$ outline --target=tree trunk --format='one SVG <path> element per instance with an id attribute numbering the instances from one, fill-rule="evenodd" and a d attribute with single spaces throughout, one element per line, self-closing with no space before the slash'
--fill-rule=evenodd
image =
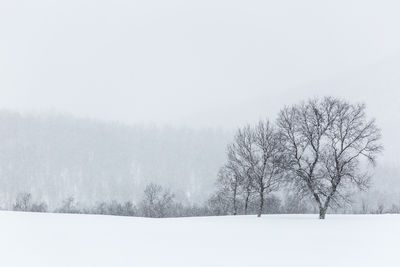
<path id="1" fill-rule="evenodd" d="M 319 212 L 319 219 L 325 219 L 327 209 L 326 209 L 322 207 L 320 207 Z"/>
<path id="2" fill-rule="evenodd" d="M 259 193 L 260 195 L 260 203 L 258 212 L 257 217 L 261 217 L 262 211 L 263 211 L 264 201 L 264 189 L 262 189 L 262 191 L 261 189 Z"/>
<path id="3" fill-rule="evenodd" d="M 236 201 L 237 195 L 237 190 L 235 187 L 233 197 L 233 215 L 237 215 L 237 199 Z"/>
<path id="4" fill-rule="evenodd" d="M 319 219 L 325 219 L 325 216 L 327 211 L 329 207 L 329 205 L 331 198 L 335 192 L 336 190 L 336 186 L 331 193 L 330 196 L 327 197 L 323 206 L 320 205 L 320 212 Z"/>
<path id="5" fill-rule="evenodd" d="M 248 190 L 246 196 L 245 200 L 245 204 L 244 211 L 245 215 L 247 215 L 248 205 L 249 200 L 250 196 L 250 192 Z"/>

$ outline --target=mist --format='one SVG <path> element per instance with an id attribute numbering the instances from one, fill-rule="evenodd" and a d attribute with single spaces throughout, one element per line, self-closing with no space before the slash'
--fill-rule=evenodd
<path id="1" fill-rule="evenodd" d="M 15 267 L 93 266 L 202 267 L 238 266 L 310 267 L 399 266 L 400 218 L 400 1 L 394 0 L 279 0 L 198 0 L 0 0 L 0 252 L 0 266 Z"/>
<path id="2" fill-rule="evenodd" d="M 176 1 L 89 1 L 73 1 L 60 2 L 39 0 L 35 1 L 1 1 L 0 7 L 0 109 L 28 116 L 63 114 L 70 120 L 89 125 L 91 120 L 106 124 L 105 129 L 117 122 L 127 129 L 141 125 L 152 127 L 154 136 L 165 127 L 176 133 L 185 128 L 198 134 L 197 139 L 206 143 L 208 130 L 216 132 L 218 143 L 207 151 L 218 155 L 210 166 L 205 188 L 209 188 L 223 159 L 224 150 L 234 131 L 239 127 L 267 117 L 274 120 L 281 107 L 311 98 L 330 95 L 346 99 L 353 103 L 366 102 L 369 116 L 375 118 L 382 131 L 385 150 L 378 162 L 398 169 L 400 106 L 400 36 L 398 32 L 400 3 L 393 1 L 338 1 L 332 2 L 310 1 L 204 1 L 198 2 Z M 168 147 L 172 155 L 184 145 L 182 141 Z M 172 171 L 182 178 L 187 174 L 178 167 Z M 4 124 L 3 131 L 8 131 L 10 124 Z M 56 136 L 56 128 L 48 134 Z M 56 123 L 65 123 L 64 118 Z"/>

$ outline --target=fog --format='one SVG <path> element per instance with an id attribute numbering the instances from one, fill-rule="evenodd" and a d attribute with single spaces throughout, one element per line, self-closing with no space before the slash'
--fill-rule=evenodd
<path id="1" fill-rule="evenodd" d="M 341 97 L 353 102 L 366 102 L 370 116 L 377 119 L 377 124 L 382 128 L 385 151 L 379 162 L 398 166 L 400 122 L 400 37 L 398 30 L 400 22 L 398 1 L 233 1 L 221 0 L 189 1 L 121 1 L 85 0 L 55 1 L 0 1 L 0 109 L 31 113 L 64 113 L 79 117 L 121 122 L 128 125 L 145 124 L 202 129 L 217 128 L 232 131 L 243 124 L 267 117 L 274 119 L 281 107 L 312 97 L 330 95 Z"/>

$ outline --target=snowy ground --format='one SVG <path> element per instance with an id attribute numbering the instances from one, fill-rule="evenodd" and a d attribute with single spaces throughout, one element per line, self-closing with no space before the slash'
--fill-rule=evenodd
<path id="1" fill-rule="evenodd" d="M 160 219 L 130 218 L 106 216 L 43 214 L 8 212 L 0 212 L 0 266 L 37 267 L 95 267 L 114 266 L 145 267 L 149 266 L 172 267 L 198 267 L 269 266 L 276 267 L 283 266 L 297 267 L 330 266 L 341 267 L 372 266 L 377 267 L 400 266 L 400 215 L 328 215 L 325 221 L 316 220 L 317 215 L 279 215 L 265 216 L 260 219 L 253 216 L 196 218 Z"/>

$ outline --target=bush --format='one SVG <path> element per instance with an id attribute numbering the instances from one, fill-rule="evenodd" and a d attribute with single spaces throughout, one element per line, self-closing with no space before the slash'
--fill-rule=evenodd
<path id="1" fill-rule="evenodd" d="M 70 213 L 77 214 L 82 213 L 80 209 L 79 210 L 78 205 L 73 197 L 68 197 L 70 198 L 65 199 L 62 204 L 61 207 L 55 210 L 56 213 Z"/>
<path id="2" fill-rule="evenodd" d="M 117 202 L 118 201 L 111 201 L 110 203 L 104 202 L 102 202 L 98 204 L 91 210 L 87 213 L 96 214 L 108 215 L 125 216 L 136 216 L 137 214 L 137 210 L 133 203 L 128 201 L 122 204 Z"/>
<path id="3" fill-rule="evenodd" d="M 17 196 L 16 201 L 13 206 L 13 210 L 16 211 L 36 212 L 47 212 L 48 208 L 47 209 L 47 204 L 43 202 L 35 203 L 34 203 L 32 199 L 32 195 L 29 193 L 22 193 Z"/>

